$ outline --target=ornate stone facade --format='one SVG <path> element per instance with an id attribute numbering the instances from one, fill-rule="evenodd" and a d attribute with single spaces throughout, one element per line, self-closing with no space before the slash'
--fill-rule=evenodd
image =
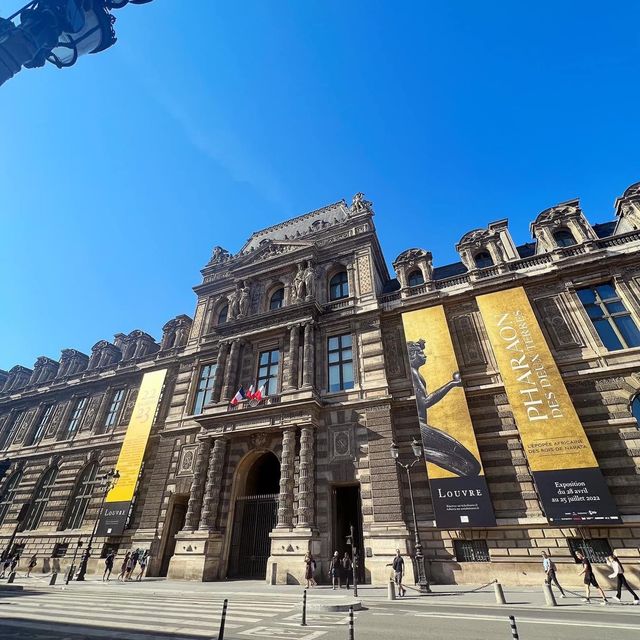
<path id="1" fill-rule="evenodd" d="M 631 320 L 640 326 L 640 231 L 635 223 L 639 189 L 634 184 L 616 203 L 617 222 L 591 226 L 575 200 L 545 210 L 531 226 L 534 242 L 516 247 L 504 220 L 463 235 L 458 247 L 462 263 L 435 268 L 430 251 L 409 248 L 393 262 L 398 278 L 390 277 L 373 224 L 373 205 L 361 194 L 254 233 L 236 255 L 217 245 L 197 284 L 194 320 L 183 314 L 165 324 L 160 344 L 141 330 L 96 343 L 90 357 L 67 348 L 58 362 L 42 356 L 31 369 L 16 367 L 0 374 L 0 468 L 6 467 L 0 489 L 0 544 L 11 535 L 20 505 L 32 498 L 44 473 L 55 465 L 58 471 L 53 491 L 39 525 L 18 533 L 15 541 L 44 559 L 41 568 L 64 568 L 77 541 L 91 531 L 102 496 L 93 495 L 80 528 L 66 529 L 68 511 L 80 473 L 94 460 L 103 472 L 114 467 L 143 373 L 162 367 L 169 370 L 151 435 L 131 517 L 124 536 L 98 540 L 95 548 L 150 548 L 149 574 L 204 580 L 258 575 L 274 583 L 301 583 L 305 551 L 315 554 L 321 579 L 334 549 L 346 550 L 346 532 L 354 525 L 363 580 L 384 585 L 388 578 L 387 564 L 397 548 L 411 552 L 412 521 L 407 481 L 388 454 L 393 441 L 405 457 L 418 426 L 401 321 L 403 311 L 444 304 L 498 524 L 494 529 L 457 531 L 436 529 L 427 479 L 419 464 L 412 471 L 418 523 L 432 575 L 437 581 L 478 582 L 498 577 L 507 582 L 538 582 L 538 553 L 549 548 L 557 563 L 571 562 L 568 539 L 603 539 L 620 555 L 637 557 L 640 540 L 640 435 L 629 405 L 640 389 L 639 348 L 607 349 L 581 303 L 577 290 L 611 282 Z M 623 525 L 609 528 L 552 529 L 544 518 L 514 420 L 475 299 L 482 292 L 524 285 L 622 515 Z M 466 544 L 486 550 L 486 555 L 472 562 L 463 553 Z M 263 394 L 231 405 L 240 387 Z M 11 479 L 20 480 L 5 510 L 2 505 Z"/>

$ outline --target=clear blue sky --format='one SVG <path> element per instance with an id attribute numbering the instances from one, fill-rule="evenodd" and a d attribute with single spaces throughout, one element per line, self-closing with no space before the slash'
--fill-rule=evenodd
<path id="1" fill-rule="evenodd" d="M 117 13 L 118 43 L 108 51 L 81 59 L 75 68 L 27 70 L 0 89 L 1 152 L 0 157 L 0 368 L 32 364 L 39 354 L 57 358 L 62 347 L 88 351 L 100 339 L 140 328 L 159 338 L 164 321 L 180 313 L 193 314 L 195 298 L 191 290 L 216 243 L 236 252 L 252 231 L 362 191 L 375 203 L 376 222 L 389 264 L 407 246 L 431 249 L 437 266 L 458 260 L 453 247 L 465 231 L 507 216 L 516 242 L 528 241 L 528 223 L 545 207 L 579 196 L 592 223 L 612 218 L 614 199 L 640 177 L 639 2 L 431 2 L 272 0 L 157 0 L 149 5 L 131 6 Z M 3 2 L 0 10 L 5 15 L 19 3 Z"/>

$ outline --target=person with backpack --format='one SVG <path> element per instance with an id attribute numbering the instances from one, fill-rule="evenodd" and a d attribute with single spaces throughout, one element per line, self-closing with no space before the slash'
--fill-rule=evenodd
<path id="1" fill-rule="evenodd" d="M 617 592 L 615 597 L 613 598 L 620 603 L 621 599 L 622 587 L 624 586 L 631 595 L 634 601 L 633 602 L 634 605 L 640 605 L 640 600 L 629 584 L 624 574 L 624 569 L 618 558 L 613 553 L 607 557 L 607 563 L 613 571 L 609 576 L 610 579 L 616 578 L 617 582 Z"/>
<path id="2" fill-rule="evenodd" d="M 543 569 L 545 573 L 545 581 L 547 585 L 551 586 L 552 582 L 556 585 L 560 592 L 562 598 L 566 597 L 563 589 L 559 583 L 557 579 L 556 572 L 556 567 L 555 563 L 551 560 L 548 553 L 543 551 L 542 553 L 543 561 Z"/>
<path id="3" fill-rule="evenodd" d="M 590 562 L 582 551 L 576 551 L 575 556 L 582 565 L 582 569 L 578 574 L 584 576 L 583 581 L 585 585 L 585 598 L 583 598 L 583 602 L 590 603 L 590 587 L 593 586 L 599 591 L 603 599 L 601 605 L 607 605 L 608 601 L 605 593 L 598 583 L 595 577 L 592 566 Z"/>

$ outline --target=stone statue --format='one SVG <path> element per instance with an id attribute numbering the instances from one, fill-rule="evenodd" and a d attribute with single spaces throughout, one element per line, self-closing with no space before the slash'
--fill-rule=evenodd
<path id="1" fill-rule="evenodd" d="M 315 282 L 315 270 L 311 262 L 308 262 L 306 268 L 303 273 L 303 277 L 306 299 L 308 300 L 313 297 Z"/>
<path id="2" fill-rule="evenodd" d="M 212 256 L 210 262 L 212 264 L 218 264 L 223 262 L 227 260 L 231 257 L 229 251 L 219 246 L 214 247 Z"/>
<path id="3" fill-rule="evenodd" d="M 352 204 L 350 208 L 353 213 L 371 212 L 372 208 L 372 202 L 366 200 L 362 192 L 359 192 L 354 195 L 352 200 Z"/>
<path id="4" fill-rule="evenodd" d="M 239 289 L 235 289 L 227 296 L 228 306 L 227 320 L 231 320 L 235 319 L 238 315 L 239 311 L 239 303 L 240 293 Z"/>
<path id="5" fill-rule="evenodd" d="M 237 317 L 240 318 L 246 317 L 248 314 L 250 302 L 250 288 L 247 286 L 243 286 L 240 290 L 238 306 L 239 306 L 239 312 Z"/>
<path id="6" fill-rule="evenodd" d="M 292 286 L 292 290 L 295 301 L 300 301 L 304 299 L 303 292 L 304 287 L 305 283 L 305 272 L 303 268 L 302 264 L 298 265 L 298 270 L 294 278 Z"/>

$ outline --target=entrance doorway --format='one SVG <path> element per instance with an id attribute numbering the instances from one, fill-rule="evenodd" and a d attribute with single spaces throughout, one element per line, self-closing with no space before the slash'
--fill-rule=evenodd
<path id="1" fill-rule="evenodd" d="M 175 494 L 173 498 L 169 516 L 167 520 L 168 524 L 166 528 L 163 542 L 164 546 L 162 553 L 162 559 L 158 575 L 163 577 L 167 576 L 170 560 L 174 553 L 176 544 L 175 536 L 184 527 L 189 496 L 187 495 Z"/>
<path id="2" fill-rule="evenodd" d="M 271 549 L 270 533 L 277 523 L 277 515 L 280 473 L 280 465 L 276 456 L 270 452 L 263 452 L 253 463 L 249 469 L 235 501 L 233 524 L 228 573 L 229 578 L 259 579 L 265 577 L 267 564 Z"/>
<path id="3" fill-rule="evenodd" d="M 365 574 L 364 563 L 365 559 L 362 530 L 362 520 L 360 490 L 360 485 L 349 485 L 345 486 L 333 486 L 333 543 L 332 552 L 337 550 L 341 558 L 347 551 L 351 556 L 352 550 L 347 538 L 351 535 L 351 528 L 353 525 L 354 537 L 354 544 L 359 558 L 358 567 L 358 582 L 364 582 Z"/>

